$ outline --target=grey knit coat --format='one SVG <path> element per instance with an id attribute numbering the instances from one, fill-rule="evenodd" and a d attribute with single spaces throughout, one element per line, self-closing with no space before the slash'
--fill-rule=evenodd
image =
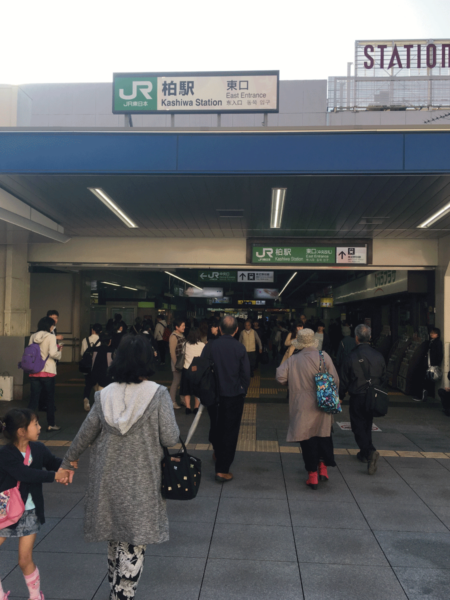
<path id="1" fill-rule="evenodd" d="M 161 495 L 161 460 L 164 456 L 162 446 L 172 446 L 179 441 L 179 429 L 175 419 L 172 402 L 166 387 L 160 386 L 142 415 L 124 435 L 117 428 L 107 424 L 99 395 L 109 388 L 95 394 L 95 402 L 64 458 L 62 468 L 69 468 L 70 461 L 75 461 L 91 445 L 88 488 L 86 496 L 84 530 L 86 540 L 90 542 L 105 541 L 115 541 L 138 545 L 161 543 L 169 539 L 169 527 L 165 501 Z M 110 384 L 117 387 L 117 395 L 125 384 Z M 129 384 L 138 387 L 142 384 Z"/>

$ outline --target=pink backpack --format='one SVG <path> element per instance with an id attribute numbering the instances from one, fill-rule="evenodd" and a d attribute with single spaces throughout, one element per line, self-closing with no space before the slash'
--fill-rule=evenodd
<path id="1" fill-rule="evenodd" d="M 0 493 L 0 529 L 6 528 L 18 522 L 25 510 L 25 507 L 19 491 L 20 483 L 19 481 L 16 487 L 13 488 Z M 28 466 L 29 459 L 31 451 L 29 444 L 24 459 L 24 464 Z"/>

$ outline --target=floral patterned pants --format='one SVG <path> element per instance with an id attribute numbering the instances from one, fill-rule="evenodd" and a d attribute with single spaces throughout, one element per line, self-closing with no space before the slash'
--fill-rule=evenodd
<path id="1" fill-rule="evenodd" d="M 144 559 L 146 546 L 142 545 L 134 546 L 125 542 L 118 542 L 110 541 L 108 547 L 108 577 L 111 588 L 110 600 L 129 600 L 134 598 L 144 565 Z"/>

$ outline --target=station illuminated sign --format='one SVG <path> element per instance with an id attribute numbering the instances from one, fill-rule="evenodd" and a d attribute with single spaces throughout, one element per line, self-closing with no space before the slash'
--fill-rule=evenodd
<path id="1" fill-rule="evenodd" d="M 113 74 L 113 114 L 196 113 L 266 113 L 279 111 L 279 71 L 236 71 L 234 72 L 119 73 Z"/>
<path id="2" fill-rule="evenodd" d="M 259 263 L 280 264 L 367 264 L 367 245 L 350 247 L 346 246 L 288 246 L 256 245 L 252 246 L 252 263 L 257 264 Z"/>

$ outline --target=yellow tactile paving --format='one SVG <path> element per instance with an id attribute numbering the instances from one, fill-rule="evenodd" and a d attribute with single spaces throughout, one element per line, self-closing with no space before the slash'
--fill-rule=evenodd
<path id="1" fill-rule="evenodd" d="M 210 449 L 210 444 L 196 444 L 195 446 L 195 450 L 202 450 L 206 451 Z"/>
<path id="2" fill-rule="evenodd" d="M 349 454 L 347 450 L 342 448 L 334 448 L 334 454 L 337 455 L 347 455 Z"/>
<path id="3" fill-rule="evenodd" d="M 348 454 L 352 455 L 356 455 L 359 451 L 358 449 L 349 449 L 347 450 Z"/>
<path id="4" fill-rule="evenodd" d="M 237 451 L 256 451 L 256 440 L 239 440 L 237 446 Z"/>
<path id="5" fill-rule="evenodd" d="M 378 450 L 380 456 L 391 457 L 397 457 L 399 456 L 397 452 L 396 451 L 388 450 Z"/>
<path id="6" fill-rule="evenodd" d="M 279 446 L 277 441 L 256 440 L 256 451 L 259 452 L 279 452 Z"/>
<path id="7" fill-rule="evenodd" d="M 439 452 L 421 452 L 421 453 L 425 458 L 440 459 L 447 459 L 448 457 L 445 453 Z"/>
<path id="8" fill-rule="evenodd" d="M 397 451 L 397 452 L 400 457 L 409 458 L 425 458 L 424 455 L 419 452 L 411 451 L 399 451 L 401 450 Z"/>
<path id="9" fill-rule="evenodd" d="M 300 452 L 300 448 L 295 446 L 279 446 L 279 451 L 282 453 L 292 453 L 299 454 Z"/>

